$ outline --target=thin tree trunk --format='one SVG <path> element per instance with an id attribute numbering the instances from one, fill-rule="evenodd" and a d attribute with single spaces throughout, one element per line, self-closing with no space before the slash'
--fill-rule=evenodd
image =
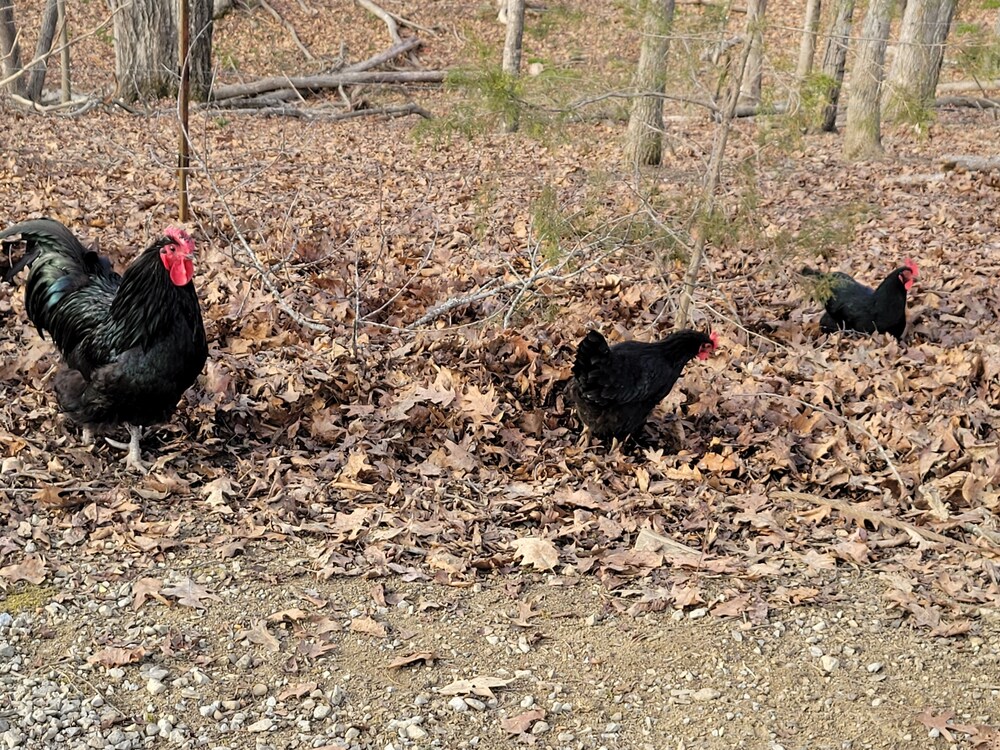
<path id="1" fill-rule="evenodd" d="M 648 92 L 659 94 L 664 92 L 667 72 L 667 57 L 669 49 L 669 33 L 673 20 L 675 5 L 674 0 L 638 0 L 642 21 L 642 38 L 635 82 L 636 91 L 642 93 Z M 627 163 L 637 166 L 659 164 L 662 158 L 663 98 L 655 96 L 637 96 L 632 101 L 625 143 L 625 156 Z"/>
<path id="2" fill-rule="evenodd" d="M 862 25 L 861 36 L 851 75 L 844 145 L 844 154 L 848 159 L 869 158 L 882 154 L 880 123 L 880 96 L 884 74 L 885 58 L 893 0 L 870 0 L 866 16 Z"/>
<path id="3" fill-rule="evenodd" d="M 189 161 L 189 142 L 188 138 L 190 79 L 189 18 L 189 0 L 178 0 L 178 57 L 181 62 L 178 107 L 179 111 L 178 158 L 178 193 L 179 221 L 184 222 L 188 221 L 188 195 L 187 180 Z"/>
<path id="4" fill-rule="evenodd" d="M 716 193 L 719 186 L 724 156 L 729 134 L 735 115 L 751 51 L 751 44 L 745 43 L 736 68 L 731 73 L 731 81 L 716 132 L 702 194 L 696 214 L 696 223 L 692 230 L 693 245 L 683 283 L 680 303 L 675 323 L 675 328 L 685 328 L 688 324 L 693 296 L 704 257 L 706 228 L 703 224 L 711 221 L 716 209 Z M 748 18 L 745 39 L 750 40 L 753 22 Z"/>
<path id="5" fill-rule="evenodd" d="M 900 28 L 900 40 L 887 80 L 885 111 L 886 116 L 896 120 L 916 117 L 921 118 L 920 113 L 931 107 L 933 103 L 944 55 L 944 47 L 957 5 L 957 0 L 909 0 Z"/>
<path id="6" fill-rule="evenodd" d="M 2 57 L 2 72 L 5 79 L 21 71 L 21 62 L 17 31 L 14 15 L 13 0 L 0 0 L 0 57 Z M 23 96 L 25 91 L 25 84 L 22 76 L 8 83 L 9 92 Z"/>
<path id="7" fill-rule="evenodd" d="M 763 59 L 763 32 L 764 18 L 767 7 L 767 0 L 748 0 L 747 7 L 747 26 L 750 37 L 751 47 L 747 65 L 747 69 L 740 95 L 740 105 L 756 105 L 760 103 L 762 87 Z"/>
<path id="8" fill-rule="evenodd" d="M 190 39 L 189 50 L 190 96 L 195 101 L 208 101 L 213 80 L 212 58 L 213 18 L 214 5 L 213 0 L 189 0 L 189 29 Z"/>
<path id="9" fill-rule="evenodd" d="M 58 23 L 60 31 L 60 46 L 61 50 L 60 54 L 61 72 L 61 103 L 67 103 L 72 99 L 71 84 L 70 55 L 68 28 L 65 11 L 65 0 L 57 0 L 58 18 Z"/>
<path id="10" fill-rule="evenodd" d="M 520 75 L 525 9 L 525 0 L 507 0 L 506 34 L 502 62 L 502 70 L 511 83 Z M 503 131 L 508 133 L 515 132 L 519 127 L 518 108 L 513 102 L 504 115 L 501 127 Z"/>
<path id="11" fill-rule="evenodd" d="M 821 12 L 821 0 L 807 0 L 803 30 L 796 70 L 796 78 L 800 83 L 808 77 L 812 70 L 815 53 L 817 35 Z"/>
<path id="12" fill-rule="evenodd" d="M 836 14 L 825 45 L 822 72 L 828 81 L 826 96 L 827 103 L 824 108 L 821 129 L 826 132 L 834 132 L 836 128 L 836 120 L 840 95 L 843 82 L 855 0 L 837 0 Z"/>
<path id="13" fill-rule="evenodd" d="M 58 15 L 57 0 L 48 0 L 45 10 L 33 60 L 37 60 L 30 70 L 26 92 L 27 98 L 36 103 L 40 101 L 48 66 L 47 56 L 51 49 L 57 27 Z"/>

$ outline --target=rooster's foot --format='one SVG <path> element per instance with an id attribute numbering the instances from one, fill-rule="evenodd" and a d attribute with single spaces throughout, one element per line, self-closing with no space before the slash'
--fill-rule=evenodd
<path id="1" fill-rule="evenodd" d="M 126 444 L 106 437 L 105 440 L 114 447 L 128 451 L 126 458 L 126 466 L 142 474 L 148 474 L 149 468 L 141 461 L 140 440 L 142 432 L 140 427 L 132 425 L 126 425 L 130 435 L 130 442 Z"/>

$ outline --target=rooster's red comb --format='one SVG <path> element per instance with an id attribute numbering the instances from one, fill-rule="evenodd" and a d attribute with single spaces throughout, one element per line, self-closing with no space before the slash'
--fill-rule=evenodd
<path id="1" fill-rule="evenodd" d="M 177 247 L 189 254 L 194 252 L 194 242 L 188 232 L 179 227 L 170 226 L 164 230 L 164 235 L 170 239 Z"/>
<path id="2" fill-rule="evenodd" d="M 910 258 L 906 258 L 904 261 L 904 265 L 910 270 L 912 274 L 915 278 L 919 276 L 919 271 L 916 262 Z"/>

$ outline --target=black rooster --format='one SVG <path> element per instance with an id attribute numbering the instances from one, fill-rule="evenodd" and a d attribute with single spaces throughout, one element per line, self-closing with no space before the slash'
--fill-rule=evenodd
<path id="1" fill-rule="evenodd" d="M 25 266 L 30 266 L 25 293 L 27 315 L 41 334 L 49 333 L 67 365 L 54 376 L 59 407 L 84 427 L 84 440 L 92 440 L 94 430 L 124 424 L 132 437 L 127 445 L 108 440 L 114 446 L 128 449 L 127 465 L 144 472 L 140 450 L 141 426 L 163 422 L 172 415 L 182 394 L 196 379 L 207 359 L 208 347 L 198 299 L 192 280 L 194 242 L 184 230 L 170 227 L 120 275 L 112 270 L 109 260 L 84 247 L 64 225 L 48 218 L 20 223 L 0 232 L 0 239 L 19 235 L 25 246 L 23 257 L 11 264 L 7 257 L 17 242 L 6 240 L 0 270 L 8 282 Z"/>
<path id="2" fill-rule="evenodd" d="M 801 269 L 803 275 L 815 278 L 818 292 L 825 297 L 825 312 L 820 322 L 821 331 L 829 333 L 845 329 L 868 333 L 885 332 L 900 340 L 906 327 L 906 305 L 907 293 L 919 274 L 916 263 L 910 259 L 906 259 L 903 266 L 892 271 L 875 290 L 856 281 L 849 275 L 841 272 L 823 273 L 808 267 Z"/>
<path id="3" fill-rule="evenodd" d="M 656 405 L 670 392 L 686 364 L 693 358 L 707 359 L 718 346 L 718 335 L 692 330 L 681 330 L 658 342 L 650 343 L 629 341 L 610 346 L 599 332 L 591 330 L 579 344 L 573 369 L 572 397 L 582 420 L 594 436 L 605 439 L 616 438 L 621 440 L 639 431 Z"/>

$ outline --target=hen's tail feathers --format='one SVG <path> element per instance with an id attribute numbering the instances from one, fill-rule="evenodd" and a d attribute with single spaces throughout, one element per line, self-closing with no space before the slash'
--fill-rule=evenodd
<path id="1" fill-rule="evenodd" d="M 804 276 L 822 276 L 824 273 L 817 270 L 807 266 L 803 266 L 800 271 L 800 274 Z"/>
<path id="2" fill-rule="evenodd" d="M 574 376 L 580 378 L 585 376 L 606 361 L 610 353 L 609 345 L 603 336 L 597 330 L 590 330 L 578 346 L 573 369 Z"/>

